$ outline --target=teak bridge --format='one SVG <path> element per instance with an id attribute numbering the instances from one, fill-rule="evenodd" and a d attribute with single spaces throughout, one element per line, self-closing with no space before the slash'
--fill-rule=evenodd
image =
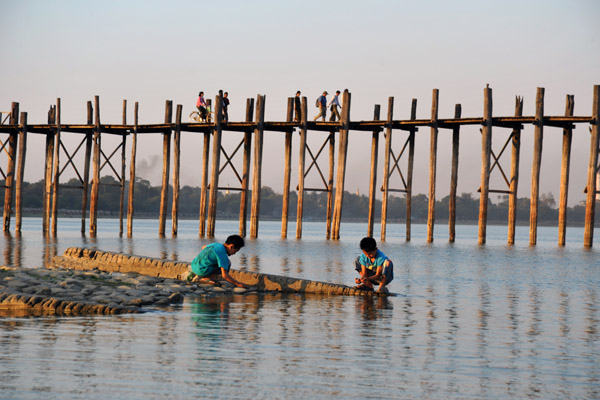
<path id="1" fill-rule="evenodd" d="M 139 104 L 135 103 L 133 124 L 127 124 L 126 110 L 127 100 L 123 101 L 123 122 L 118 125 L 101 123 L 99 96 L 87 103 L 87 125 L 64 124 L 61 120 L 61 100 L 49 109 L 47 124 L 28 124 L 26 111 L 19 114 L 19 103 L 13 103 L 10 114 L 0 118 L 0 134 L 6 134 L 0 149 L 8 155 L 6 165 L 0 165 L 0 171 L 5 180 L 3 230 L 9 232 L 14 199 L 16 232 L 21 230 L 21 191 L 27 151 L 27 134 L 46 134 L 45 169 L 45 182 L 42 229 L 45 235 L 57 233 L 58 191 L 65 186 L 60 185 L 60 176 L 70 164 L 82 185 L 75 187 L 83 190 L 81 225 L 85 234 L 89 192 L 89 234 L 96 236 L 100 178 L 101 169 L 108 166 L 117 178 L 121 191 L 119 217 L 122 236 L 126 166 L 126 137 L 132 137 L 127 208 L 127 236 L 132 237 L 133 208 L 137 135 L 163 134 L 163 168 L 161 198 L 159 214 L 159 235 L 165 236 L 171 156 L 173 161 L 172 235 L 177 236 L 180 168 L 180 140 L 182 132 L 204 133 L 199 228 L 199 237 L 214 237 L 218 190 L 241 190 L 239 234 L 246 237 L 247 203 L 251 155 L 253 150 L 250 222 L 250 238 L 258 237 L 264 132 L 285 132 L 285 158 L 281 237 L 287 238 L 293 131 L 300 130 L 296 238 L 302 237 L 303 193 L 310 191 L 328 192 L 326 234 L 327 239 L 339 240 L 349 135 L 352 130 L 372 132 L 368 220 L 367 235 L 373 236 L 375 197 L 377 181 L 379 134 L 385 132 L 385 154 L 382 184 L 381 240 L 385 240 L 389 192 L 401 192 L 406 194 L 406 241 L 411 239 L 411 206 L 415 135 L 419 127 L 430 127 L 429 177 L 427 241 L 432 243 L 434 227 L 438 132 L 444 129 L 452 132 L 452 150 L 449 216 L 449 241 L 455 241 L 456 197 L 460 127 L 468 125 L 481 125 L 481 175 L 478 241 L 482 245 L 486 240 L 488 198 L 490 193 L 503 193 L 509 196 L 508 243 L 514 244 L 521 135 L 524 124 L 534 125 L 534 141 L 530 207 L 529 244 L 536 245 L 540 173 L 544 126 L 563 128 L 563 142 L 559 210 L 559 245 L 566 245 L 566 216 L 572 134 L 576 124 L 589 124 L 591 134 L 589 164 L 587 174 L 584 247 L 592 247 L 593 241 L 595 205 L 599 147 L 598 125 L 600 116 L 599 85 L 593 87 L 593 108 L 591 116 L 574 116 L 574 96 L 567 95 L 565 116 L 544 116 L 544 88 L 537 88 L 535 116 L 523 116 L 523 99 L 517 96 L 514 116 L 496 117 L 492 116 L 492 88 L 484 88 L 484 112 L 482 117 L 462 118 L 460 104 L 456 105 L 454 118 L 442 119 L 438 117 L 439 90 L 433 89 L 431 119 L 416 120 L 417 101 L 413 98 L 410 120 L 393 120 L 394 97 L 388 99 L 387 119 L 381 120 L 379 105 L 375 105 L 373 121 L 350 121 L 351 94 L 347 90 L 343 93 L 341 120 L 333 122 L 307 121 L 307 99 L 303 96 L 300 111 L 294 106 L 294 98 L 288 98 L 286 122 L 265 122 L 265 95 L 258 95 L 255 104 L 254 99 L 247 99 L 245 122 L 224 122 L 222 115 L 221 92 L 215 97 L 214 122 L 182 122 L 182 105 L 177 105 L 174 123 L 172 101 L 166 100 L 164 124 L 138 124 Z M 221 146 L 222 134 L 228 131 L 244 132 L 244 136 L 233 152 L 229 153 Z M 228 165 L 232 168 L 240 184 L 239 188 L 219 187 L 219 175 Z M 509 129 L 511 133 L 499 152 L 492 151 L 492 128 Z M 330 133 L 318 151 L 313 152 L 307 143 L 308 131 L 322 131 Z M 322 188 L 305 188 L 305 178 L 314 165 L 324 183 Z M 101 145 L 102 134 L 120 135 L 122 142 L 109 154 Z M 501 190 L 489 189 L 490 175 L 497 166 L 507 186 Z M 75 150 L 68 150 L 62 138 L 68 133 L 81 134 L 81 141 Z M 330 168 L 326 179 L 317 160 L 328 144 Z M 508 176 L 498 162 L 511 144 L 511 168 Z M 86 154 L 81 174 L 74 162 L 74 155 L 83 148 Z M 241 149 L 244 155 L 240 173 L 233 163 L 233 157 Z M 390 187 L 390 178 L 397 171 L 403 184 L 399 189 Z M 401 148 L 394 150 L 392 140 L 398 130 L 402 131 Z M 338 135 L 337 169 L 334 183 L 335 139 Z M 110 161 L 120 150 L 121 164 L 116 166 Z M 399 163 L 403 155 L 408 164 L 403 175 Z M 211 138 L 212 142 L 212 164 L 209 169 Z M 61 148 L 67 160 L 61 159 Z M 307 169 L 307 151 L 310 159 Z M 90 165 L 93 173 L 90 183 Z M 222 154 L 227 161 L 221 163 Z"/>

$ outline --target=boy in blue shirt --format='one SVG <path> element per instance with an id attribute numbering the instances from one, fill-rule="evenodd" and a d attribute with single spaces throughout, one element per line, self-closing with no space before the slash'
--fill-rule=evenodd
<path id="1" fill-rule="evenodd" d="M 379 285 L 378 292 L 383 293 L 390 293 L 386 287 L 393 279 L 393 263 L 385 254 L 378 249 L 375 239 L 371 237 L 365 237 L 360 242 L 360 247 L 363 253 L 355 259 L 355 269 L 360 273 L 360 278 L 356 278 L 355 281 L 357 284 L 356 289 L 372 291 L 374 283 Z"/>
<path id="2" fill-rule="evenodd" d="M 219 285 L 215 280 L 220 276 L 225 280 L 231 283 L 237 287 L 246 288 L 250 287 L 238 281 L 229 275 L 231 264 L 229 257 L 235 254 L 245 245 L 244 240 L 240 235 L 231 235 L 226 240 L 224 244 L 217 243 L 213 243 L 203 246 L 202 250 L 191 263 L 191 272 L 188 277 L 190 280 L 213 285 Z"/>

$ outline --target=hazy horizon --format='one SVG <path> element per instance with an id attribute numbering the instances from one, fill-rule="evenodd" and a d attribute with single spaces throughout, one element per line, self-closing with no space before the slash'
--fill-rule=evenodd
<path id="1" fill-rule="evenodd" d="M 266 121 L 284 121 L 287 101 L 298 89 L 307 97 L 309 119 L 317 115 L 313 100 L 322 92 L 349 89 L 352 94 L 351 120 L 372 120 L 374 104 L 381 104 L 381 116 L 387 115 L 388 96 L 395 97 L 394 119 L 409 119 L 411 99 L 418 99 L 417 119 L 430 119 L 432 89 L 439 88 L 439 119 L 454 117 L 454 104 L 461 103 L 463 117 L 483 116 L 483 90 L 488 83 L 493 91 L 493 116 L 512 116 L 516 95 L 524 97 L 524 115 L 535 115 L 536 87 L 545 87 L 545 115 L 564 116 L 566 94 L 574 95 L 576 116 L 591 116 L 593 85 L 600 84 L 599 25 L 600 3 L 591 0 L 482 2 L 473 0 L 449 3 L 441 0 L 420 2 L 380 1 L 371 3 L 347 1 L 288 3 L 273 1 L 242 2 L 138 1 L 118 2 L 58 1 L 52 2 L 3 0 L 0 16 L 4 63 L 0 64 L 0 111 L 8 111 L 12 101 L 20 102 L 20 110 L 28 112 L 28 123 L 46 123 L 48 107 L 61 97 L 62 123 L 81 123 L 86 121 L 86 102 L 100 95 L 101 123 L 121 123 L 122 100 L 128 100 L 128 121 L 133 121 L 133 103 L 140 102 L 140 123 L 162 123 L 166 99 L 183 105 L 184 121 L 195 106 L 196 96 L 201 89 L 213 100 L 219 89 L 230 92 L 230 121 L 244 120 L 246 98 L 266 94 Z M 479 125 L 461 128 L 458 193 L 476 193 L 480 183 L 481 159 Z M 351 132 L 345 189 L 352 193 L 369 191 L 370 132 Z M 583 200 L 589 159 L 588 125 L 578 123 L 573 135 L 569 199 L 571 206 Z M 551 193 L 559 199 L 562 129 L 545 127 L 540 193 Z M 262 184 L 278 192 L 282 191 L 284 134 L 265 131 Z M 154 185 L 159 184 L 162 172 L 162 137 L 158 134 L 138 136 L 137 169 Z M 181 185 L 200 186 L 202 134 L 182 133 Z M 428 193 L 429 128 L 421 128 L 416 137 L 413 193 Z M 449 194 L 451 130 L 439 130 L 436 199 Z M 530 197 L 533 127 L 526 126 L 522 134 L 519 197 Z M 43 178 L 44 136 L 33 134 L 29 135 L 25 181 L 37 181 Z M 511 130 L 493 128 L 493 150 L 498 154 Z M 291 187 L 295 188 L 298 178 L 298 135 L 294 133 Z M 222 144 L 230 154 L 243 136 L 239 133 L 226 132 Z M 309 131 L 308 142 L 314 152 L 320 147 L 327 133 Z M 384 139 L 380 136 L 377 188 L 382 183 Z M 491 189 L 506 189 L 498 169 L 492 171 Z M 81 140 L 79 135 L 65 134 L 64 139 L 71 153 Z M 238 186 L 234 174 L 226 172 L 220 177 L 221 186 Z M 103 135 L 105 153 L 110 154 L 117 144 L 117 138 Z M 407 134 L 395 129 L 393 137 L 397 154 Z M 313 167 L 305 186 L 317 188 L 321 181 Z M 510 154 L 501 157 L 504 170 L 510 171 Z M 76 176 L 69 166 L 60 180 Z M 327 165 L 326 150 L 321 157 L 321 165 Z M 391 186 L 400 187 L 396 174 Z M 131 140 L 127 140 L 127 156 L 129 160 Z M 236 155 L 236 164 L 241 165 L 241 154 Z"/>

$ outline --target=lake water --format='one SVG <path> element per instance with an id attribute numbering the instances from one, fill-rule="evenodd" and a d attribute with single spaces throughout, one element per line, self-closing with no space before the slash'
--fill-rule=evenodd
<path id="1" fill-rule="evenodd" d="M 506 245 L 506 227 L 488 226 L 488 244 L 477 246 L 477 226 L 457 226 L 457 243 L 447 243 L 447 226 L 438 225 L 434 243 L 426 244 L 426 225 L 413 225 L 412 242 L 404 242 L 404 225 L 388 225 L 388 240 L 378 245 L 395 263 L 395 278 L 388 288 L 397 296 L 385 298 L 289 295 L 233 295 L 208 301 L 190 297 L 180 306 L 147 314 L 119 316 L 0 318 L 0 399 L 187 399 L 192 398 L 281 399 L 304 398 L 308 399 L 539 398 L 600 398 L 600 253 L 597 247 L 586 251 L 582 245 L 583 229 L 569 228 L 567 247 L 557 247 L 557 228 L 540 227 L 537 247 L 528 246 L 528 227 L 517 228 L 517 246 Z M 61 219 L 58 239 L 43 239 L 40 219 L 25 219 L 22 236 L 8 235 L 1 239 L 0 265 L 11 264 L 25 268 L 41 266 L 51 255 L 60 254 L 68 247 L 80 246 L 147 256 L 190 261 L 209 239 L 198 239 L 198 221 L 180 221 L 179 238 L 159 238 L 157 221 L 136 220 L 133 239 L 119 238 L 117 221 L 100 219 L 97 239 L 81 237 L 79 220 Z M 259 240 L 247 240 L 245 248 L 232 258 L 233 268 L 353 285 L 353 260 L 359 253 L 358 242 L 366 231 L 366 224 L 342 224 L 340 241 L 325 241 L 325 223 L 304 223 L 304 239 L 280 239 L 280 222 L 260 222 Z M 229 233 L 237 233 L 237 221 L 218 221 L 216 241 L 223 241 Z M 295 226 L 291 223 L 289 233 L 294 236 Z"/>

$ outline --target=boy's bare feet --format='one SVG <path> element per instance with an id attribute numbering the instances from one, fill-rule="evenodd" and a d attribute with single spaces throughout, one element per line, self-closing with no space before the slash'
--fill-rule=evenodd
<path id="1" fill-rule="evenodd" d="M 204 277 L 204 278 L 197 279 L 199 283 L 211 285 L 216 286 L 221 286 L 221 284 L 209 278 Z"/>

